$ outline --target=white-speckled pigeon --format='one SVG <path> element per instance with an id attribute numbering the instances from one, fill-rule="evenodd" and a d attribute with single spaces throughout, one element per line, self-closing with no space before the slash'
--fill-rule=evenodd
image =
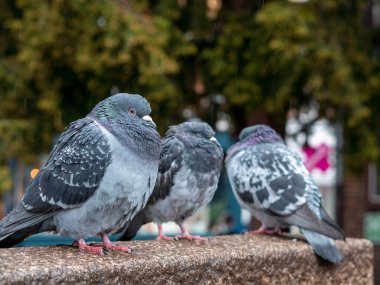
<path id="1" fill-rule="evenodd" d="M 159 167 L 160 137 L 150 116 L 151 109 L 148 102 L 142 96 L 120 93 L 98 103 L 89 115 L 70 124 L 62 134 L 43 167 L 27 187 L 26 192 L 19 204 L 0 223 L 0 247 L 13 246 L 32 234 L 45 231 L 53 231 L 76 240 L 75 244 L 81 250 L 101 254 L 110 249 L 131 252 L 127 246 L 117 246 L 110 242 L 108 235 L 116 232 L 135 216 L 145 205 L 153 189 Z M 101 235 L 103 241 L 101 245 L 89 245 L 84 242 L 86 237 Z"/>
<path id="2" fill-rule="evenodd" d="M 260 229 L 251 233 L 281 233 L 281 228 L 295 225 L 300 227 L 306 239 L 312 246 L 317 255 L 333 263 L 343 262 L 343 257 L 336 247 L 333 239 L 345 240 L 344 233 L 328 215 L 322 205 L 322 197 L 300 157 L 286 146 L 282 138 L 270 127 L 263 125 L 256 125 L 244 129 L 239 136 L 240 141 L 229 148 L 226 159 L 227 173 L 236 198 L 242 207 L 246 209 L 255 217 L 261 221 L 262 225 Z"/>
<path id="3" fill-rule="evenodd" d="M 187 122 L 170 127 L 162 141 L 162 145 L 160 159 L 159 171 L 155 187 L 146 207 L 129 225 L 120 239 L 123 240 L 131 240 L 143 224 L 154 221 L 158 226 L 159 234 L 157 240 L 163 239 L 170 240 L 174 238 L 165 236 L 162 230 L 162 223 L 172 221 L 176 222 L 180 227 L 182 235 L 175 238 L 206 240 L 205 238 L 190 235 L 183 224 L 184 220 L 192 215 L 210 202 L 216 190 L 221 170 L 223 158 L 223 151 L 220 145 L 215 138 L 213 129 L 206 123 L 202 122 Z"/>

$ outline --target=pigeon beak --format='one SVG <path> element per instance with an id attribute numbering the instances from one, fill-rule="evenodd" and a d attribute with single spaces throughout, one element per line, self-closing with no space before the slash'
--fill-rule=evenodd
<path id="1" fill-rule="evenodd" d="M 145 115 L 145 117 L 144 115 L 142 119 L 149 122 L 153 122 L 152 118 L 148 115 Z"/>
<path id="2" fill-rule="evenodd" d="M 215 137 L 211 137 L 210 140 L 214 142 L 218 142 L 216 138 Z"/>
<path id="3" fill-rule="evenodd" d="M 152 118 L 148 115 L 144 115 L 146 116 L 143 116 L 142 120 L 143 118 L 143 120 L 152 124 L 156 127 L 155 123 L 154 123 Z"/>

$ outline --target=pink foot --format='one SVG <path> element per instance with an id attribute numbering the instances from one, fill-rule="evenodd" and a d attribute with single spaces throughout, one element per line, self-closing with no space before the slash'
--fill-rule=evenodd
<path id="1" fill-rule="evenodd" d="M 164 235 L 163 230 L 162 224 L 157 224 L 158 228 L 158 235 L 156 239 L 157 240 L 162 240 L 173 241 L 174 239 L 173 237 L 169 237 Z"/>
<path id="2" fill-rule="evenodd" d="M 127 253 L 131 253 L 132 251 L 132 249 L 130 247 L 126 246 L 116 245 L 110 242 L 111 243 L 103 243 L 104 248 L 107 250 L 114 250 L 123 252 Z"/>
<path id="3" fill-rule="evenodd" d="M 103 246 L 106 251 L 113 250 L 119 251 L 127 253 L 131 253 L 132 251 L 132 249 L 131 248 L 127 246 L 123 246 L 114 244 L 111 242 L 106 234 L 102 234 Z"/>
<path id="4" fill-rule="evenodd" d="M 188 231 L 185 226 L 181 223 L 179 224 L 178 224 L 181 230 L 182 234 L 178 236 L 176 236 L 176 239 L 181 239 L 192 240 L 207 241 L 208 239 L 203 237 L 190 235 Z"/>
<path id="5" fill-rule="evenodd" d="M 101 246 L 95 245 L 87 245 L 84 239 L 79 239 L 79 240 L 74 242 L 73 245 L 74 246 L 79 248 L 79 251 L 84 252 L 84 251 L 98 254 L 102 255 L 106 254 L 104 250 Z"/>
<path id="6" fill-rule="evenodd" d="M 274 235 L 276 234 L 281 235 L 282 233 L 282 232 L 281 228 L 277 227 L 273 229 L 268 229 L 264 226 L 261 226 L 259 229 L 248 232 L 248 234 L 254 235 L 263 234 Z"/>
<path id="7" fill-rule="evenodd" d="M 166 236 L 162 234 L 159 234 L 156 239 L 157 240 L 163 240 L 172 241 L 175 239 L 172 237 Z"/>

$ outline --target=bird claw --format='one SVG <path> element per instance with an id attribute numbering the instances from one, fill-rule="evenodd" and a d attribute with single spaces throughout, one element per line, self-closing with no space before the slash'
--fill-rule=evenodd
<path id="1" fill-rule="evenodd" d="M 107 251 L 108 252 L 113 250 L 120 251 L 126 253 L 132 253 L 132 249 L 130 247 L 126 246 L 116 245 L 112 243 L 108 244 L 105 244 L 104 247 Z"/>
<path id="2" fill-rule="evenodd" d="M 126 246 L 119 246 L 112 243 L 108 243 L 104 244 L 93 242 L 87 244 L 74 241 L 72 245 L 75 247 L 78 247 L 80 252 L 89 252 L 98 254 L 102 255 L 106 255 L 113 250 L 115 250 L 127 253 L 132 253 L 132 249 Z"/>
<path id="3" fill-rule="evenodd" d="M 157 238 L 157 240 L 161 240 L 174 241 L 176 240 L 176 237 L 171 237 L 163 235 L 159 235 Z"/>
<path id="4" fill-rule="evenodd" d="M 89 242 L 91 243 L 86 243 L 90 246 L 99 247 L 103 247 L 103 244 L 95 242 Z"/>
<path id="5" fill-rule="evenodd" d="M 106 253 L 102 247 L 86 245 L 79 245 L 79 251 L 82 252 L 87 252 L 94 253 L 102 255 L 106 255 Z"/>
<path id="6" fill-rule="evenodd" d="M 103 252 L 105 255 L 109 253 L 112 249 L 111 248 L 103 247 L 102 248 Z"/>

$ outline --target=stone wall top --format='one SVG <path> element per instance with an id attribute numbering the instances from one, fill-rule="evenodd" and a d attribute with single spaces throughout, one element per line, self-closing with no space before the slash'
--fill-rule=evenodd
<path id="1" fill-rule="evenodd" d="M 327 264 L 316 257 L 311 248 L 303 239 L 288 236 L 280 237 L 240 235 L 231 235 L 210 238 L 208 242 L 172 241 L 142 241 L 120 242 L 132 247 L 134 251 L 131 255 L 113 251 L 104 256 L 81 252 L 70 246 L 31 247 L 0 249 L 0 283 L 35 283 L 52 284 L 67 283 L 140 284 L 194 283 L 211 284 L 274 284 L 299 284 L 303 283 L 314 284 L 369 284 L 373 282 L 373 244 L 366 240 L 348 238 L 346 242 L 337 242 L 338 247 L 343 253 L 345 260 L 342 264 L 336 265 Z"/>

